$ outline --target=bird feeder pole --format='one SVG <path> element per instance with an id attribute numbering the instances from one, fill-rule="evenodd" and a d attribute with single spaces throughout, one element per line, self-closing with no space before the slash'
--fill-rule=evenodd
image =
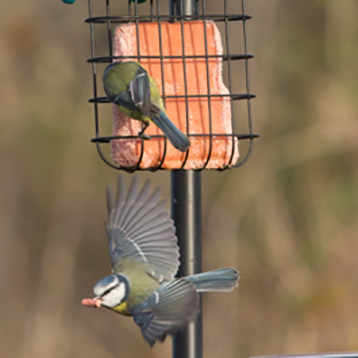
<path id="1" fill-rule="evenodd" d="M 197 13 L 197 0 L 170 0 L 170 8 L 171 14 L 169 15 L 176 15 L 174 14 L 181 15 L 196 15 Z"/>
<path id="2" fill-rule="evenodd" d="M 177 230 L 178 244 L 180 248 L 181 260 L 181 264 L 179 268 L 178 276 L 184 276 L 196 274 L 202 271 L 201 215 L 201 172 L 192 170 L 171 170 L 171 201 L 172 217 L 175 223 Z M 202 310 L 195 321 L 190 323 L 184 331 L 180 331 L 173 337 L 173 358 L 202 358 L 203 354 Z M 170 15 L 197 15 L 197 0 L 170 0 Z"/>
<path id="3" fill-rule="evenodd" d="M 171 197 L 172 217 L 175 223 L 177 230 L 178 243 L 180 248 L 180 258 L 181 264 L 179 268 L 178 276 L 186 276 L 201 272 L 201 188 L 201 172 L 190 170 L 173 170 L 171 173 Z M 203 345 L 202 338 L 202 313 L 200 313 L 195 322 L 190 323 L 184 331 L 180 331 L 173 337 L 173 358 L 202 358 Z"/>

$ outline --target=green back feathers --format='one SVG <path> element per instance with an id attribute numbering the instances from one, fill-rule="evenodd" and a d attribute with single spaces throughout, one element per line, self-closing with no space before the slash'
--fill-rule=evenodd
<path id="1" fill-rule="evenodd" d="M 130 83 L 135 76 L 140 66 L 135 62 L 129 61 L 127 62 L 115 62 L 108 66 L 105 70 L 103 75 L 103 79 L 104 89 L 107 96 L 112 101 L 119 93 L 127 91 Z"/>

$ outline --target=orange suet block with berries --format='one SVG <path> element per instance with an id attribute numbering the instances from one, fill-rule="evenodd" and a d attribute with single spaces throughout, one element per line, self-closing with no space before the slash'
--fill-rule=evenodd
<path id="1" fill-rule="evenodd" d="M 144 140 L 144 151 L 141 159 L 142 139 L 123 139 L 111 141 L 111 154 L 115 162 L 124 167 L 133 167 L 140 161 L 140 169 L 157 168 L 161 163 L 161 168 L 168 169 L 179 169 L 184 165 L 184 169 L 200 169 L 207 163 L 206 169 L 216 169 L 235 164 L 239 158 L 238 140 L 232 136 L 232 116 L 229 92 L 222 80 L 222 58 L 218 57 L 200 58 L 190 58 L 190 56 L 222 55 L 223 51 L 220 33 L 213 21 L 185 21 L 176 23 L 162 22 L 160 28 L 157 22 L 139 23 L 138 28 L 138 34 L 139 44 L 137 44 L 137 28 L 135 24 L 122 24 L 116 28 L 113 41 L 113 56 L 138 56 L 137 49 L 139 45 L 140 63 L 159 86 L 162 95 L 169 96 L 179 96 L 175 98 L 171 97 L 165 99 L 165 107 L 169 118 L 185 135 L 189 134 L 191 145 L 187 154 L 178 151 L 167 141 L 163 138 L 153 138 L 149 140 Z M 114 104 L 114 119 L 113 136 L 136 136 L 141 129 L 141 122 L 126 117 Z M 147 135 L 160 135 L 164 134 L 152 123 L 146 131 Z M 159 56 L 163 54 L 164 58 L 146 58 L 144 56 Z M 165 58 L 169 56 L 183 56 L 187 58 Z M 209 105 L 211 109 L 211 127 L 210 125 Z M 211 131 L 213 135 L 211 139 L 207 136 Z M 215 95 L 209 100 L 206 96 Z M 193 97 L 185 99 L 186 94 Z M 208 91 L 208 77 L 209 72 L 209 94 Z M 137 60 L 130 57 L 128 60 Z M 216 95 L 227 95 L 221 97 Z M 159 41 L 160 36 L 162 47 Z M 226 136 L 216 136 L 222 134 Z"/>

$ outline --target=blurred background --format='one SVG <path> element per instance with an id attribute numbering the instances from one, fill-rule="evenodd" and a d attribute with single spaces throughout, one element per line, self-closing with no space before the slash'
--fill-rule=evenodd
<path id="1" fill-rule="evenodd" d="M 247 357 L 253 355 L 358 350 L 358 163 L 358 24 L 358 2 L 354 0 L 247 0 L 247 12 L 254 17 L 248 24 L 249 52 L 256 56 L 250 63 L 251 91 L 258 96 L 253 102 L 254 130 L 262 135 L 255 143 L 254 154 L 246 165 L 236 170 L 203 172 L 203 265 L 205 270 L 231 265 L 238 268 L 242 276 L 239 289 L 229 294 L 204 295 L 204 357 Z M 105 186 L 116 182 L 117 172 L 103 164 L 90 140 L 94 133 L 92 105 L 86 102 L 92 95 L 91 66 L 84 61 L 90 56 L 89 27 L 82 20 L 88 16 L 86 0 L 79 0 L 70 7 L 58 0 L 49 2 L 17 0 L 0 2 L 0 77 L 1 81 L 0 164 L 0 289 L 2 300 L 0 307 L 0 356 L 13 358 L 122 357 L 169 357 L 171 353 L 171 338 L 151 349 L 142 339 L 139 329 L 132 320 L 105 310 L 87 309 L 81 306 L 81 298 L 92 296 L 93 283 L 109 273 L 110 267 L 103 221 L 105 217 Z M 139 174 L 142 181 L 150 177 L 163 188 L 163 196 L 170 200 L 170 174 L 165 172 Z M 209 8 L 217 5 L 219 0 L 207 0 Z"/>

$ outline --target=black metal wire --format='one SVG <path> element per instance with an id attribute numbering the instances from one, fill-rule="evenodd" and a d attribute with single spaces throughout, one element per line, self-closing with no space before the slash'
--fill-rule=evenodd
<path id="1" fill-rule="evenodd" d="M 87 59 L 87 62 L 92 63 L 92 62 L 105 63 L 109 63 L 113 60 L 130 59 L 183 59 L 196 59 L 217 58 L 221 58 L 225 61 L 232 60 L 241 60 L 250 59 L 254 57 L 253 55 L 249 54 L 232 54 L 228 55 L 224 54 L 222 55 L 189 55 L 185 56 L 165 55 L 161 56 L 149 55 L 144 55 L 140 56 L 136 55 L 128 56 L 111 56 L 95 57 Z"/>
<path id="2" fill-rule="evenodd" d="M 253 144 L 254 146 L 253 139 L 256 137 L 251 137 L 250 139 L 249 148 L 245 157 L 241 160 L 235 165 L 232 167 L 237 168 L 241 166 L 246 163 L 252 153 L 253 149 Z M 251 112 L 251 104 L 250 100 L 251 98 L 249 95 L 247 98 L 247 108 L 248 118 L 249 134 L 253 133 L 253 128 Z M 249 67 L 248 60 L 246 57 L 245 62 L 245 72 L 246 88 L 246 92 L 248 96 L 250 92 L 249 75 Z M 246 22 L 247 18 L 246 18 L 242 21 L 243 27 L 243 31 L 244 51 L 245 56 L 247 53 L 247 41 L 246 26 Z M 242 13 L 245 18 L 245 2 L 243 1 L 241 2 L 242 8 Z"/>
<path id="3" fill-rule="evenodd" d="M 107 22 L 108 41 L 108 45 L 109 55 L 111 57 L 113 56 L 112 45 L 112 36 L 111 25 L 111 21 L 109 20 L 110 14 L 110 5 L 109 0 L 106 0 L 106 15 L 108 19 Z"/>
<path id="4" fill-rule="evenodd" d="M 229 24 L 227 18 L 225 21 L 225 37 L 226 53 L 230 53 L 230 47 Z M 227 58 L 228 64 L 228 79 L 229 93 L 233 93 L 231 66 L 231 58 L 229 57 Z M 235 140 L 232 140 L 232 150 L 230 159 L 227 165 L 222 169 L 225 169 L 229 167 L 232 163 L 235 153 L 235 149 L 236 145 Z M 234 103 L 232 98 L 231 97 L 230 103 L 231 113 L 234 113 Z M 224 0 L 224 14 L 226 15 L 228 12 L 227 4 L 227 0 Z M 231 121 L 231 128 L 232 134 L 234 131 L 234 123 L 235 122 Z"/>
<path id="5" fill-rule="evenodd" d="M 154 18 L 154 11 L 153 6 L 154 8 L 153 0 L 150 0 L 150 13 L 151 17 L 153 20 L 154 22 L 153 16 Z"/>
<path id="6" fill-rule="evenodd" d="M 212 96 L 210 92 L 210 73 L 209 62 L 208 53 L 207 32 L 207 28 L 205 20 L 203 23 L 204 36 L 205 54 L 206 71 L 207 83 L 207 91 L 208 95 L 207 96 L 208 104 L 209 126 L 209 132 L 212 133 L 212 121 L 211 100 Z M 210 136 L 209 139 L 209 149 L 207 157 L 202 169 L 205 169 L 207 166 L 211 157 L 212 149 L 212 137 L 214 136 Z M 202 0 L 202 13 L 205 18 L 206 12 L 206 2 Z"/>
<path id="7" fill-rule="evenodd" d="M 95 99 L 97 96 L 97 67 L 96 62 L 92 62 L 93 87 L 94 95 Z M 91 53 L 92 59 L 95 55 L 95 39 L 94 24 L 90 22 L 90 29 L 91 49 Z M 96 137 L 98 137 L 99 131 L 99 125 L 98 104 L 94 102 L 95 131 L 96 135 Z M 103 154 L 100 146 L 99 143 L 96 143 L 98 153 L 105 163 L 114 168 L 118 167 L 117 166 L 109 161 L 107 159 L 105 155 Z M 90 16 L 91 18 L 93 10 L 92 1 L 93 0 L 88 0 L 89 17 Z"/>
<path id="8" fill-rule="evenodd" d="M 247 45 L 246 22 L 252 17 L 245 12 L 245 0 L 236 0 L 241 3 L 241 13 L 228 14 L 228 0 L 216 0 L 223 2 L 223 14 L 213 14 L 209 13 L 205 0 L 201 0 L 201 7 L 197 0 L 195 11 L 189 16 L 175 6 L 182 6 L 182 2 L 170 2 L 169 14 L 162 14 L 161 4 L 169 0 L 151 0 L 148 9 L 148 14 L 139 13 L 139 7 L 138 0 L 128 0 L 127 14 L 112 15 L 110 5 L 110 0 L 88 0 L 89 17 L 84 21 L 90 25 L 91 48 L 91 57 L 86 61 L 92 64 L 94 96 L 88 100 L 94 105 L 95 128 L 95 137 L 91 141 L 95 143 L 100 156 L 111 167 L 128 171 L 143 170 L 140 165 L 144 154 L 144 139 L 138 136 L 117 136 L 101 135 L 100 130 L 99 105 L 110 103 L 106 97 L 98 96 L 97 79 L 97 64 L 113 62 L 113 60 L 132 59 L 139 62 L 142 60 L 159 59 L 161 70 L 162 98 L 164 103 L 168 99 L 185 99 L 185 106 L 187 134 L 189 138 L 202 138 L 207 143 L 205 138 L 209 138 L 209 147 L 200 170 L 204 169 L 208 166 L 212 154 L 214 137 L 224 137 L 232 140 L 230 158 L 225 160 L 225 166 L 219 170 L 238 167 L 244 164 L 249 158 L 253 149 L 253 140 L 259 136 L 253 133 L 251 110 L 251 99 L 256 97 L 250 92 L 249 77 L 249 60 L 254 56 L 248 53 Z M 102 151 L 102 145 L 109 143 L 113 140 L 127 140 L 130 139 L 137 139 L 141 141 L 141 149 L 136 164 L 129 168 L 118 165 L 109 159 Z M 112 46 L 112 24 L 134 23 L 135 27 L 137 44 L 136 49 L 138 54 L 131 56 L 114 56 Z M 186 55 L 185 50 L 185 44 L 184 21 L 193 20 L 204 20 L 203 29 L 204 33 L 205 55 Z M 213 133 L 212 119 L 212 102 L 213 98 L 229 98 L 232 117 L 232 134 Z M 188 87 L 186 69 L 188 59 L 205 61 L 206 68 L 207 94 L 188 94 Z M 175 59 L 182 59 L 184 80 L 184 94 L 178 95 L 166 95 L 165 80 L 164 61 L 170 61 Z M 207 101 L 208 111 L 209 134 L 191 134 L 189 116 L 190 99 L 202 99 Z M 171 56 L 163 53 L 162 38 L 162 21 L 180 22 L 182 39 L 181 48 L 182 55 Z M 158 38 L 152 41 L 159 41 L 159 55 L 142 55 L 140 51 L 140 44 L 139 23 L 158 22 Z M 228 75 L 226 86 L 228 86 L 229 94 L 211 94 L 210 77 L 209 68 L 211 59 L 218 59 L 226 63 Z M 207 31 L 206 20 L 224 23 L 224 31 L 222 35 L 225 40 L 224 53 L 220 55 L 209 55 L 208 50 Z M 235 101 L 247 101 L 247 133 L 234 133 Z M 245 71 L 245 83 L 246 93 L 233 93 L 233 86 L 232 79 L 235 74 L 232 65 L 233 61 L 244 61 Z M 230 36 L 230 25 L 241 21 L 243 34 L 242 39 L 243 48 L 242 53 L 231 53 L 231 43 L 238 40 L 236 33 L 234 40 Z M 107 27 L 108 47 L 108 55 L 96 52 L 96 32 L 104 23 Z M 236 164 L 233 163 L 236 147 L 235 138 L 240 140 L 249 139 L 249 144 L 246 154 L 240 158 Z M 167 138 L 163 135 L 150 135 L 155 140 L 160 140 L 165 144 L 160 159 L 156 166 L 144 170 L 160 170 L 165 160 L 167 151 Z M 94 14 L 93 7 L 93 1 L 105 1 L 105 14 Z M 181 162 L 184 169 L 190 152 L 190 148 Z"/>
<path id="9" fill-rule="evenodd" d="M 182 50 L 183 70 L 184 90 L 185 94 L 184 96 L 185 100 L 186 122 L 186 133 L 188 137 L 189 135 L 189 104 L 188 91 L 186 69 L 186 61 L 188 57 L 185 56 L 185 37 L 184 24 L 184 20 L 180 19 L 181 34 L 182 40 L 181 44 Z M 182 169 L 184 168 L 187 161 L 189 155 L 189 151 L 188 150 L 183 161 L 181 168 Z"/>
<path id="10" fill-rule="evenodd" d="M 156 0 L 157 9 L 158 21 L 158 32 L 159 42 L 160 62 L 161 72 L 162 92 L 162 96 L 164 107 L 166 102 L 165 87 L 165 78 L 164 63 L 164 59 L 162 43 L 162 20 L 160 19 L 161 13 L 161 11 L 160 0 Z M 164 146 L 163 155 L 161 161 L 157 167 L 161 168 L 164 162 L 167 150 L 167 139 L 165 136 L 164 142 Z"/>
<path id="11" fill-rule="evenodd" d="M 228 138 L 247 139 L 256 138 L 260 137 L 256 134 L 225 134 L 219 133 L 217 134 L 188 134 L 189 138 L 196 137 L 204 138 L 213 136 L 218 137 Z M 98 137 L 91 139 L 91 142 L 96 143 L 98 142 L 103 143 L 108 143 L 112 140 L 117 139 L 138 139 L 138 136 L 133 135 L 130 135 L 126 136 L 116 136 Z M 167 138 L 163 135 L 151 135 L 151 138 L 158 138 L 162 139 Z"/>
<path id="12" fill-rule="evenodd" d="M 220 98 L 229 97 L 234 101 L 238 100 L 242 100 L 254 98 L 257 97 L 253 94 L 222 94 L 202 95 L 198 94 L 196 95 L 164 95 L 162 96 L 163 100 L 164 100 L 168 98 L 182 98 L 186 99 L 193 98 Z M 107 97 L 94 97 L 89 99 L 90 104 L 91 103 L 110 103 L 110 102 Z"/>
<path id="13" fill-rule="evenodd" d="M 182 19 L 187 20 L 188 16 L 186 15 L 133 15 L 126 15 L 122 16 L 112 16 L 108 17 L 106 16 L 102 16 L 90 17 L 84 20 L 87 23 L 106 23 L 109 19 L 113 23 L 130 23 L 136 20 L 140 22 L 151 22 L 154 20 L 171 21 L 169 22 L 178 21 Z M 230 21 L 241 21 L 251 19 L 251 16 L 247 15 L 228 15 L 226 16 L 218 14 L 214 15 L 207 14 L 205 15 L 194 15 L 195 19 L 200 20 L 211 20 L 217 22 L 223 22 L 227 20 Z M 193 18 L 192 16 L 189 18 Z"/>

